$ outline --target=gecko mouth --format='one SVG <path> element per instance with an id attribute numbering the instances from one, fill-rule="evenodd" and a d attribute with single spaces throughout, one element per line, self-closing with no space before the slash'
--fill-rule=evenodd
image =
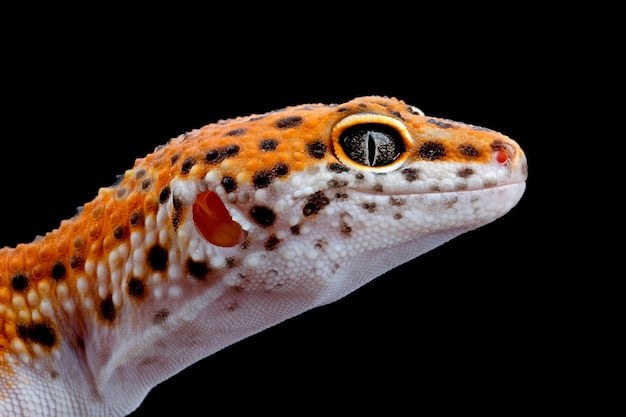
<path id="1" fill-rule="evenodd" d="M 455 189 L 442 189 L 437 186 L 431 186 L 427 189 L 421 190 L 400 190 L 382 191 L 376 187 L 370 190 L 351 187 L 345 189 L 362 194 L 386 196 L 403 195 L 401 196 L 420 195 L 455 195 L 461 193 L 478 193 L 482 191 L 486 191 L 502 189 L 510 187 L 514 187 L 522 185 L 525 188 L 526 179 L 516 181 L 512 181 L 504 183 L 485 184 L 481 187 L 476 187 L 460 186 Z"/>

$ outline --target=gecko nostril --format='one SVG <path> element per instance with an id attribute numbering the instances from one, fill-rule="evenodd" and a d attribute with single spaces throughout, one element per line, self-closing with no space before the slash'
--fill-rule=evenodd
<path id="1" fill-rule="evenodd" d="M 507 162 L 508 160 L 508 156 L 506 152 L 502 150 L 495 150 L 494 153 L 494 159 L 499 163 L 503 164 Z"/>
<path id="2" fill-rule="evenodd" d="M 516 154 L 515 147 L 511 144 L 505 141 L 497 139 L 493 141 L 490 145 L 493 151 L 493 160 L 500 164 L 507 164 L 511 162 Z"/>

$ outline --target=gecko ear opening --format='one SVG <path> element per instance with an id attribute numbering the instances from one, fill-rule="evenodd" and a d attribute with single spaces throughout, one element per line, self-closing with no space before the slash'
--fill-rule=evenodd
<path id="1" fill-rule="evenodd" d="M 226 247 L 232 247 L 242 243 L 245 239 L 246 234 L 241 226 L 232 219 L 223 202 L 216 193 L 207 190 L 197 195 L 196 199 L 192 207 L 192 212 L 194 224 L 200 233 L 208 242 L 217 246 Z"/>

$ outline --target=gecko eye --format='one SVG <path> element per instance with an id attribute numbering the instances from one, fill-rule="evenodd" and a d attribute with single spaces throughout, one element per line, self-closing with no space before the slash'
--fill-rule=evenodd
<path id="1" fill-rule="evenodd" d="M 407 148 L 412 144 L 412 139 L 406 127 L 398 120 L 390 117 L 374 114 L 360 114 L 350 116 L 344 119 L 335 126 L 333 132 L 333 143 L 335 154 L 344 165 L 359 169 L 368 169 L 379 172 L 389 172 L 402 164 L 408 156 Z"/>
<path id="2" fill-rule="evenodd" d="M 386 166 L 396 160 L 400 154 L 404 152 L 406 148 L 399 134 L 395 129 L 385 125 L 380 125 L 372 123 L 368 123 L 349 127 L 343 131 L 339 137 L 339 144 L 349 159 L 359 164 L 374 167 Z"/>

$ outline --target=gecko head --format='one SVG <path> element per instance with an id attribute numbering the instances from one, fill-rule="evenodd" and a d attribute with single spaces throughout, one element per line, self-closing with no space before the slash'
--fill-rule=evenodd
<path id="1" fill-rule="evenodd" d="M 196 256 L 207 259 L 218 257 L 236 259 L 238 288 L 253 291 L 299 287 L 303 279 L 322 285 L 355 277 L 362 283 L 426 251 L 459 234 L 493 221 L 510 210 L 522 197 L 527 171 L 526 158 L 518 143 L 506 136 L 489 129 L 424 115 L 420 110 L 401 101 L 380 97 L 363 97 L 341 105 L 306 105 L 224 122 L 227 141 L 214 141 L 215 131 L 195 133 L 197 141 L 211 133 L 213 144 L 204 143 L 201 179 L 182 200 L 193 203 L 193 219 L 184 235 Z"/>

